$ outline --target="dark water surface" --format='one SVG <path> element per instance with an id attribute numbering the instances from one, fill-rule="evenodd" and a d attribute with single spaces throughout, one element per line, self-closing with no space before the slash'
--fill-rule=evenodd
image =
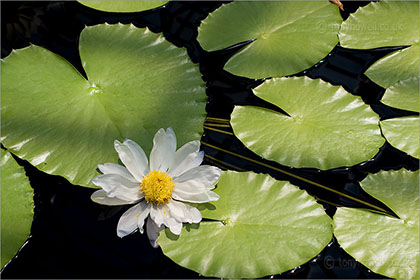
<path id="1" fill-rule="evenodd" d="M 1 270 L 1 278 L 200 278 L 198 274 L 177 265 L 163 255 L 160 249 L 153 249 L 149 244 L 147 236 L 136 233 L 122 239 L 116 236 L 116 227 L 119 217 L 128 207 L 106 207 L 95 204 L 90 200 L 92 189 L 72 185 L 63 178 L 42 173 L 25 161 L 18 160 L 19 164 L 23 165 L 34 190 L 35 213 L 30 236 L 15 258 Z M 222 4 L 221 2 L 173 2 L 151 11 L 123 14 L 100 12 L 83 6 L 76 2 L 2 2 L 1 7 L 1 56 L 5 57 L 15 48 L 26 47 L 30 42 L 44 47 L 64 57 L 83 73 L 78 51 L 78 37 L 84 26 L 105 23 L 132 23 L 139 27 L 147 27 L 154 32 L 162 32 L 168 40 L 180 47 L 186 47 L 192 60 L 199 64 L 204 79 L 207 83 L 208 104 L 206 109 L 209 117 L 229 119 L 234 105 L 256 105 L 266 107 L 271 106 L 253 95 L 251 89 L 263 82 L 234 76 L 222 70 L 224 62 L 240 48 L 243 44 L 221 51 L 209 53 L 203 51 L 196 40 L 197 27 L 202 19 Z M 262 159 L 244 147 L 240 141 L 233 136 L 210 130 L 206 130 L 201 141 L 309 179 L 386 209 L 383 204 L 371 197 L 360 188 L 359 182 L 369 173 L 404 167 L 410 170 L 418 170 L 418 161 L 386 143 L 373 159 L 349 168 L 339 168 L 326 171 L 292 168 Z M 341 85 L 352 94 L 360 96 L 384 119 L 416 113 L 395 109 L 379 103 L 384 91 L 363 74 L 372 63 L 397 48 L 384 48 L 372 50 L 350 50 L 337 46 L 325 59 L 309 69 L 298 74 L 314 78 L 320 78 L 335 85 Z M 344 252 L 334 239 L 319 255 L 309 262 L 290 271 L 267 278 L 385 278 L 372 272 Z M 206 162 L 224 168 L 267 173 L 279 180 L 288 180 L 317 197 L 331 217 L 335 212 L 335 205 L 358 207 L 362 205 L 254 162 L 202 145 L 203 149 L 208 156 Z M 342 14 L 343 18 L 367 2 L 344 2 L 346 12 Z M 223 129 L 232 132 L 230 128 Z"/>

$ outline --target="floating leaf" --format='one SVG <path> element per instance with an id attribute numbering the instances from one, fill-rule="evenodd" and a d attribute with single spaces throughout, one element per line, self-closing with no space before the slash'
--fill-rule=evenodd
<path id="1" fill-rule="evenodd" d="M 384 96 L 381 101 L 385 104 L 394 107 L 407 110 L 419 112 L 420 101 L 419 94 L 419 44 L 417 43 L 410 47 L 393 53 L 378 61 L 371 66 L 366 73 L 367 76 L 375 82 L 386 89 Z"/>
<path id="2" fill-rule="evenodd" d="M 0 163 L 1 171 L 1 267 L 3 267 L 9 260 L 13 258 L 30 234 L 30 230 L 33 216 L 33 191 L 25 174 L 23 167 L 19 166 L 9 153 L 1 149 L 1 159 Z"/>
<path id="3" fill-rule="evenodd" d="M 381 100 L 384 104 L 401 109 L 419 112 L 419 108 L 420 102 L 418 91 L 419 87 L 419 77 L 414 77 L 397 83 L 386 90 L 386 95 Z"/>
<path id="4" fill-rule="evenodd" d="M 339 34 L 340 44 L 344 47 L 358 49 L 369 49 L 383 47 L 409 45 L 419 41 L 419 20 L 418 16 L 419 10 L 419 5 L 418 1 L 388 1 L 384 0 L 379 2 L 370 2 L 366 7 L 361 7 L 354 13 L 350 14 L 349 18 L 342 23 Z"/>
<path id="5" fill-rule="evenodd" d="M 391 145 L 401 150 L 414 157 L 419 158 L 419 146 L 420 138 L 419 117 L 400 117 L 402 118 L 397 118 L 385 120 L 380 122 L 383 133 L 385 137 Z"/>
<path id="6" fill-rule="evenodd" d="M 73 184 L 92 186 L 91 179 L 99 174 L 96 170 L 98 163 L 118 162 L 118 157 L 113 147 L 113 140 L 129 138 L 140 144 L 147 154 L 151 149 L 151 140 L 159 128 L 172 126 L 176 132 L 180 145 L 200 138 L 205 115 L 205 85 L 201 78 L 199 68 L 190 61 L 185 50 L 173 46 L 160 35 L 152 33 L 147 29 L 140 29 L 130 25 L 110 25 L 104 24 L 86 28 L 82 31 L 79 48 L 82 62 L 88 77 L 88 81 L 64 59 L 45 49 L 34 45 L 14 52 L 3 61 L 1 69 L 2 79 L 1 111 L 3 144 L 20 157 L 27 160 L 45 172 L 66 177 Z"/>
<path id="7" fill-rule="evenodd" d="M 77 0 L 82 4 L 91 8 L 103 11 L 110 12 L 135 12 L 147 10 L 155 8 L 163 5 L 169 2 L 168 1 L 148 0 L 90 0 Z"/>
<path id="8" fill-rule="evenodd" d="M 185 225 L 179 237 L 171 234 L 169 230 L 160 233 L 158 241 L 164 253 L 178 264 L 198 272 L 204 276 L 228 278 L 252 278 L 284 272 L 304 263 L 317 255 L 328 243 L 332 239 L 331 220 L 324 211 L 321 205 L 317 204 L 314 199 L 305 192 L 285 181 L 277 181 L 266 175 L 249 172 L 243 173 L 229 171 L 222 173 L 216 191 L 221 198 L 202 211 L 203 218 L 211 219 L 197 224 Z"/>
<path id="9" fill-rule="evenodd" d="M 338 42 L 337 34 L 342 20 L 338 8 L 329 2 L 261 1 L 239 1 L 224 5 L 208 16 L 202 23 L 199 28 L 198 40 L 204 49 L 211 51 L 222 49 L 238 43 L 250 40 L 255 40 L 232 57 L 223 68 L 236 75 L 254 78 L 277 77 L 294 74 L 310 67 L 325 57 L 334 47 Z"/>
<path id="10" fill-rule="evenodd" d="M 366 73 L 369 77 L 382 87 L 387 88 L 392 86 L 400 81 L 404 81 L 414 77 L 417 77 L 418 82 L 419 68 L 418 70 L 419 62 L 419 47 L 418 43 L 411 47 L 396 51 L 381 59 L 375 63 L 370 67 Z M 396 66 L 399 69 L 395 69 Z"/>
<path id="11" fill-rule="evenodd" d="M 379 118 L 361 99 L 346 92 L 342 87 L 334 86 L 320 80 L 313 80 L 306 77 L 296 77 L 267 80 L 253 91 L 257 96 L 277 106 L 287 112 L 289 116 L 263 108 L 248 106 L 235 106 L 231 118 L 231 123 L 235 134 L 248 148 L 264 158 L 295 167 L 310 167 L 322 169 L 328 169 L 343 166 L 351 166 L 372 158 L 379 150 L 385 141 L 381 135 L 379 127 Z"/>
<path id="12" fill-rule="evenodd" d="M 419 1 L 381 1 L 371 3 L 365 7 L 359 8 L 357 12 L 351 15 L 347 21 L 343 22 L 339 35 L 341 45 L 348 48 L 367 49 L 382 47 L 412 45 L 408 48 L 394 52 L 376 62 L 367 70 L 366 75 L 373 81 L 379 85 L 387 89 L 382 101 L 385 104 L 402 109 L 414 111 L 419 111 L 419 96 L 418 92 L 419 86 Z"/>
<path id="13" fill-rule="evenodd" d="M 411 172 L 404 170 L 397 171 L 381 171 L 380 173 L 368 175 L 366 179 L 361 182 L 363 189 L 389 206 L 400 218 L 399 219 L 359 209 L 339 208 L 334 217 L 334 233 L 341 246 L 358 261 L 373 271 L 389 277 L 403 279 L 419 279 L 419 175 L 419 171 Z"/>

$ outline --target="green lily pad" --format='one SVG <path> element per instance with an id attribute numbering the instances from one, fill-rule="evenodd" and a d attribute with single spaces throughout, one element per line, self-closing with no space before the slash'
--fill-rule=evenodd
<path id="1" fill-rule="evenodd" d="M 23 167 L 19 166 L 9 153 L 1 149 L 1 159 L 0 163 L 1 171 L 1 267 L 3 267 L 9 260 L 13 258 L 30 234 L 30 230 L 33 217 L 33 191 L 25 174 Z"/>
<path id="2" fill-rule="evenodd" d="M 366 74 L 372 81 L 387 89 L 381 101 L 385 104 L 396 108 L 419 112 L 420 101 L 419 94 L 419 43 L 415 43 L 410 47 L 393 53 L 379 60 L 375 63 L 367 70 Z"/>
<path id="3" fill-rule="evenodd" d="M 110 12 L 137 12 L 152 9 L 163 5 L 169 2 L 168 1 L 148 0 L 89 0 L 77 0 L 82 4 L 91 8 L 103 11 Z"/>
<path id="4" fill-rule="evenodd" d="M 96 170 L 99 163 L 118 162 L 118 157 L 113 148 L 114 140 L 128 138 L 137 142 L 148 154 L 151 149 L 153 136 L 159 128 L 173 127 L 180 145 L 200 138 L 203 131 L 206 99 L 205 84 L 202 80 L 198 66 L 191 62 L 185 50 L 176 47 L 168 42 L 160 35 L 155 34 L 146 29 L 140 29 L 130 25 L 112 25 L 104 24 L 86 28 L 81 32 L 79 48 L 81 59 L 88 77 L 88 81 L 67 61 L 44 48 L 32 45 L 26 48 L 15 51 L 2 62 L 1 72 L 2 78 L 1 111 L 3 144 L 14 153 L 47 173 L 64 176 L 73 184 L 92 186 L 91 179 L 100 174 Z"/>
<path id="5" fill-rule="evenodd" d="M 412 117 L 404 117 L 385 120 L 380 122 L 383 134 L 390 144 L 400 150 L 405 152 L 410 155 L 416 158 L 420 158 L 419 151 L 420 136 L 419 117 L 410 116 Z"/>
<path id="6" fill-rule="evenodd" d="M 420 101 L 419 94 L 419 78 L 418 76 L 406 80 L 400 81 L 387 89 L 385 94 L 381 101 L 385 104 L 394 107 L 401 109 L 417 112 L 419 112 Z"/>
<path id="7" fill-rule="evenodd" d="M 185 225 L 179 237 L 171 234 L 169 230 L 161 231 L 158 241 L 165 255 L 180 265 L 193 270 L 205 276 L 211 277 L 234 278 L 252 278 L 284 272 L 304 263 L 317 255 L 328 243 L 332 239 L 331 220 L 326 214 L 320 204 L 316 203 L 315 199 L 303 191 L 285 181 L 278 181 L 266 175 L 249 172 L 243 173 L 230 171 L 222 173 L 215 192 L 220 195 L 220 199 L 201 210 L 202 216 L 211 221 L 203 221 L 199 224 Z"/>
<path id="8" fill-rule="evenodd" d="M 320 80 L 315 80 L 305 77 L 293 77 L 268 80 L 253 90 L 257 96 L 275 105 L 287 112 L 289 116 L 260 107 L 246 106 L 235 106 L 231 118 L 231 123 L 234 133 L 246 147 L 264 158 L 276 161 L 281 164 L 296 167 L 309 167 L 321 169 L 327 169 L 345 166 L 351 166 L 372 158 L 379 150 L 385 141 L 381 134 L 379 127 L 379 117 L 361 99 L 348 93 L 341 87 L 332 85 Z"/>
<path id="9" fill-rule="evenodd" d="M 359 209 L 339 208 L 334 217 L 334 233 L 343 249 L 368 268 L 377 273 L 390 277 L 400 279 L 419 279 L 419 184 L 419 171 L 414 172 L 401 170 L 397 171 L 382 171 L 376 174 L 369 175 L 361 184 L 364 190 L 390 207 L 401 219 L 399 219 Z"/>
<path id="10" fill-rule="evenodd" d="M 390 54 L 379 60 L 375 63 L 367 70 L 366 74 L 374 81 L 379 85 L 385 88 L 388 88 L 394 85 L 400 81 L 404 81 L 414 77 L 417 77 L 418 82 L 419 70 L 418 68 L 419 64 L 419 44 L 417 43 L 410 47 L 396 51 Z"/>
<path id="11" fill-rule="evenodd" d="M 367 49 L 382 47 L 411 45 L 408 48 L 394 52 L 381 59 L 376 62 L 366 71 L 366 75 L 373 81 L 386 89 L 382 102 L 390 106 L 402 109 L 419 112 L 419 96 L 418 92 L 419 86 L 419 1 L 381 1 L 379 2 L 372 2 L 365 7 L 361 8 L 355 13 L 351 15 L 347 21 L 343 22 L 339 35 L 341 45 L 348 48 Z"/>
<path id="12" fill-rule="evenodd" d="M 250 40 L 255 40 L 233 56 L 224 67 L 225 70 L 236 75 L 252 78 L 279 77 L 296 73 L 309 68 L 322 59 L 331 51 L 338 42 L 337 34 L 342 20 L 337 6 L 327 2 L 315 2 L 307 1 L 303 2 L 287 1 L 237 1 L 224 5 L 208 16 L 199 26 L 198 40 L 205 50 L 212 51 L 222 49 L 238 43 Z"/>
<path id="13" fill-rule="evenodd" d="M 350 14 L 349 18 L 343 22 L 340 29 L 339 36 L 341 46 L 348 48 L 361 49 L 369 49 L 381 47 L 410 45 L 419 42 L 419 1 L 388 1 L 384 0 L 377 2 L 370 2 L 367 6 L 359 8 L 355 13 Z"/>

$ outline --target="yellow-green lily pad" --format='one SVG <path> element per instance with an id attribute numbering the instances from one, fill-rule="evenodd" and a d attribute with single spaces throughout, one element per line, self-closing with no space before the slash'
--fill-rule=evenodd
<path id="1" fill-rule="evenodd" d="M 419 248 L 420 244 L 419 237 L 419 171 L 411 172 L 403 169 L 396 171 L 382 171 L 376 174 L 371 174 L 360 183 L 364 190 L 384 203 L 398 215 L 400 219 L 359 209 L 345 208 L 339 208 L 334 216 L 334 233 L 340 245 L 358 261 L 373 271 L 391 278 L 404 279 L 419 279 Z"/>
<path id="2" fill-rule="evenodd" d="M 77 0 L 82 4 L 91 8 L 102 11 L 111 12 L 137 12 L 151 9 L 156 8 L 168 3 L 168 1 L 152 0 L 93 0 Z"/>
<path id="3" fill-rule="evenodd" d="M 242 142 L 245 146 L 260 156 L 287 166 L 329 169 L 344 166 L 351 166 L 370 159 L 375 156 L 385 141 L 381 134 L 379 126 L 379 118 L 375 112 L 358 97 L 352 95 L 339 86 L 334 86 L 321 80 L 315 80 L 305 77 L 271 79 L 254 89 L 254 93 L 259 97 L 277 106 L 289 114 L 289 116 L 265 108 L 249 106 L 235 106 L 231 116 L 231 123 L 234 133 Z"/>
<path id="4" fill-rule="evenodd" d="M 223 173 L 215 190 L 220 196 L 219 200 L 201 209 L 202 216 L 208 221 L 203 221 L 199 224 L 185 225 L 179 237 L 171 234 L 169 230 L 161 231 L 158 241 L 165 255 L 181 266 L 188 268 L 208 277 L 237 278 L 253 278 L 280 273 L 291 269 L 308 261 L 317 255 L 328 244 L 332 237 L 331 219 L 326 214 L 321 205 L 316 202 L 314 198 L 290 183 L 283 181 L 278 181 L 266 175 L 249 172 L 241 173 L 229 171 Z"/>
<path id="5" fill-rule="evenodd" d="M 419 1 L 380 1 L 378 2 L 372 2 L 367 6 L 359 8 L 357 12 L 353 14 L 342 24 L 339 36 L 341 45 L 348 48 L 367 49 L 395 46 L 409 46 L 408 48 L 394 52 L 381 59 L 376 62 L 366 71 L 366 75 L 373 81 L 386 89 L 382 102 L 392 107 L 419 112 L 419 14 Z"/>
<path id="6" fill-rule="evenodd" d="M 33 191 L 25 174 L 23 167 L 19 166 L 10 153 L 1 149 L 1 159 L 0 163 L 1 171 L 1 254 L 1 267 L 3 267 L 9 260 L 13 258 L 25 241 L 29 236 L 33 217 Z"/>
<path id="7" fill-rule="evenodd" d="M 418 1 L 391 1 L 383 0 L 378 2 L 371 2 L 364 7 L 360 7 L 355 13 L 350 14 L 349 18 L 342 23 L 339 34 L 340 44 L 344 47 L 358 49 L 369 49 L 388 46 L 398 46 L 409 45 L 419 41 L 419 20 L 418 16 L 419 10 L 419 5 Z"/>
<path id="8" fill-rule="evenodd" d="M 235 54 L 224 66 L 225 70 L 236 75 L 253 78 L 280 77 L 297 73 L 312 66 L 328 55 L 338 42 L 337 34 L 342 20 L 339 11 L 338 7 L 326 1 L 306 1 L 302 2 L 290 1 L 236 1 L 224 5 L 209 15 L 200 25 L 197 39 L 205 50 L 212 51 L 221 49 L 250 40 L 255 40 Z"/>
<path id="9" fill-rule="evenodd" d="M 387 105 L 401 109 L 419 112 L 420 101 L 419 92 L 419 43 L 415 43 L 411 47 L 397 51 L 379 60 L 375 63 L 367 70 L 366 75 L 375 82 L 385 88 L 387 89 L 381 101 L 382 102 Z"/>
<path id="10" fill-rule="evenodd" d="M 396 148 L 416 158 L 420 158 L 419 152 L 420 140 L 420 128 L 419 117 L 411 116 L 409 117 L 404 117 L 389 119 L 380 122 L 383 134 L 390 144 Z"/>
<path id="11" fill-rule="evenodd" d="M 97 164 L 107 162 L 118 163 L 118 156 L 112 148 L 114 140 L 128 138 L 137 142 L 149 154 L 153 137 L 158 129 L 171 126 L 176 133 L 180 145 L 190 141 L 199 139 L 202 135 L 206 101 L 205 84 L 201 78 L 199 67 L 191 62 L 185 49 L 178 48 L 165 40 L 163 36 L 131 25 L 114 25 L 103 24 L 85 28 L 81 33 L 79 47 L 81 60 L 88 79 L 84 78 L 68 61 L 41 47 L 33 45 L 26 48 L 14 51 L 2 61 L 1 68 L 2 83 L 1 106 L 2 129 L 1 133 L 3 145 L 44 172 L 65 177 L 73 184 L 93 187 L 91 182 L 92 178 L 99 175 Z"/>

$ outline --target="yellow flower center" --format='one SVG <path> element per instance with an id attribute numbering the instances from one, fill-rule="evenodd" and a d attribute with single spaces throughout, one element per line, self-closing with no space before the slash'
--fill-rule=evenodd
<path id="1" fill-rule="evenodd" d="M 170 176 L 166 172 L 156 171 L 158 170 L 153 170 L 146 175 L 143 179 L 139 187 L 140 191 L 144 193 L 146 201 L 155 205 L 159 205 L 168 204 L 170 200 L 173 190 L 175 184 Z"/>

